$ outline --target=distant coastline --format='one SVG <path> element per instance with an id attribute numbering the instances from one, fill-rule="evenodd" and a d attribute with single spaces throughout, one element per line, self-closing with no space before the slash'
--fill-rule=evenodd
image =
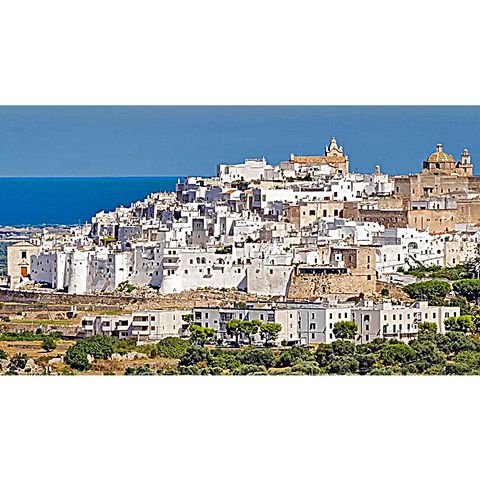
<path id="1" fill-rule="evenodd" d="M 124 176 L 120 177 L 0 177 L 0 226 L 15 227 L 62 226 L 76 225 L 86 222 L 100 210 L 112 210 L 121 205 L 128 206 L 133 202 L 144 199 L 148 194 L 158 191 L 174 191 L 177 180 L 183 177 L 147 176 Z"/>

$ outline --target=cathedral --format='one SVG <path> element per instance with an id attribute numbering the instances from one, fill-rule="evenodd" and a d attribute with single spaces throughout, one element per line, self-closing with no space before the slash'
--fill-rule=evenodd
<path id="1" fill-rule="evenodd" d="M 330 142 L 330 144 L 325 147 L 325 156 L 298 156 L 292 153 L 290 157 L 290 162 L 299 164 L 316 165 L 327 165 L 331 167 L 334 172 L 344 174 L 348 173 L 349 167 L 348 156 L 344 154 L 343 147 L 338 145 L 334 136 Z"/>
<path id="2" fill-rule="evenodd" d="M 480 192 L 480 177 L 473 175 L 473 166 L 470 155 L 465 147 L 459 161 L 455 159 L 454 156 L 445 152 L 442 144 L 437 144 L 436 149 L 423 163 L 421 173 L 407 175 L 394 177 L 395 187 L 395 195 L 412 201 L 462 192 Z"/>
<path id="3" fill-rule="evenodd" d="M 436 151 L 429 156 L 427 160 L 423 162 L 423 174 L 454 174 L 464 176 L 473 176 L 473 166 L 471 163 L 470 155 L 466 147 L 463 151 L 460 161 L 456 161 L 454 156 L 443 151 L 443 145 L 439 143 L 436 147 Z"/>

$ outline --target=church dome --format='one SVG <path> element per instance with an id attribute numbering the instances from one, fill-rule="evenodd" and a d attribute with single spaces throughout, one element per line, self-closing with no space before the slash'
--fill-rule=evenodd
<path id="1" fill-rule="evenodd" d="M 448 154 L 443 151 L 443 145 L 441 144 L 437 144 L 437 150 L 428 157 L 427 162 L 430 163 L 436 163 L 453 162 L 455 161 L 453 155 Z"/>

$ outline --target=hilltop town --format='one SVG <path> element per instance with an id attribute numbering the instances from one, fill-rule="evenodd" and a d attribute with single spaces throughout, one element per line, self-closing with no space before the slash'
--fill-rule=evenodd
<path id="1" fill-rule="evenodd" d="M 358 345 L 393 341 L 406 344 L 430 328 L 441 335 L 460 327 L 454 323 L 468 312 L 474 325 L 474 298 L 455 283 L 478 278 L 478 248 L 480 240 L 480 177 L 474 176 L 471 156 L 465 148 L 456 159 L 439 144 L 419 164 L 419 173 L 391 177 L 378 166 L 370 173 L 351 173 L 349 157 L 334 137 L 321 155 L 295 155 L 273 166 L 264 159 L 248 159 L 237 165 L 219 164 L 216 177 L 187 177 L 178 181 L 175 192 L 155 192 L 128 207 L 120 207 L 111 212 L 99 212 L 86 224 L 57 232 L 41 231 L 8 247 L 8 287 L 1 290 L 0 299 L 21 318 L 36 318 L 59 311 L 69 328 L 68 339 L 108 338 L 127 342 L 132 357 L 151 354 L 153 346 L 172 339 L 188 340 L 199 348 L 211 345 L 226 347 L 320 348 L 347 339 Z M 95 360 L 87 350 L 83 351 L 90 364 Z M 474 326 L 462 329 L 474 333 Z"/>

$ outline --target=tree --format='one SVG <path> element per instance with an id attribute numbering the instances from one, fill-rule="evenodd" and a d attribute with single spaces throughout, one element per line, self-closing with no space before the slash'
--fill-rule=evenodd
<path id="1" fill-rule="evenodd" d="M 274 341 L 278 338 L 279 334 L 282 329 L 281 325 L 277 323 L 268 323 L 266 324 L 261 324 L 260 329 L 265 339 L 265 346 L 268 346 L 268 344 Z"/>
<path id="2" fill-rule="evenodd" d="M 414 360 L 416 356 L 416 351 L 410 346 L 404 343 L 399 343 L 397 344 L 391 344 L 386 346 L 379 351 L 379 357 L 382 362 L 385 366 L 389 366 L 400 365 L 410 362 Z"/>
<path id="3" fill-rule="evenodd" d="M 57 344 L 54 339 L 50 336 L 46 336 L 42 342 L 42 347 L 46 352 L 50 352 L 54 350 L 57 346 Z"/>
<path id="4" fill-rule="evenodd" d="M 96 359 L 106 359 L 110 358 L 113 352 L 115 339 L 99 335 L 88 337 L 78 340 L 75 345 L 71 346 L 67 351 L 65 358 L 66 363 L 73 368 L 84 371 L 89 369 L 90 365 L 88 359 L 88 355 L 92 356 Z"/>
<path id="5" fill-rule="evenodd" d="M 226 330 L 228 335 L 236 337 L 235 338 L 235 344 L 238 348 L 239 344 L 239 336 L 241 332 L 242 334 L 242 321 L 238 320 L 230 320 L 226 325 Z"/>
<path id="6" fill-rule="evenodd" d="M 187 351 L 189 346 L 189 342 L 183 339 L 176 337 L 166 337 L 158 342 L 154 350 L 156 356 L 164 358 L 171 358 L 180 359 L 184 356 Z"/>
<path id="7" fill-rule="evenodd" d="M 358 360 L 351 356 L 345 356 L 343 357 L 339 357 L 333 358 L 331 362 L 327 367 L 327 372 L 331 374 L 344 375 L 357 373 L 359 369 L 359 364 Z"/>
<path id="8" fill-rule="evenodd" d="M 246 336 L 248 340 L 250 345 L 252 345 L 253 338 L 255 334 L 259 333 L 260 326 L 263 324 L 258 320 L 254 320 L 250 321 L 242 321 L 241 324 L 240 329 L 241 327 L 241 332 Z"/>
<path id="9" fill-rule="evenodd" d="M 476 330 L 474 323 L 470 315 L 462 315 L 458 317 L 451 317 L 445 320 L 444 324 L 447 331 L 457 332 L 472 333 Z"/>
<path id="10" fill-rule="evenodd" d="M 7 352 L 3 351 L 5 350 L 0 349 L 0 360 L 4 360 L 8 358 Z"/>
<path id="11" fill-rule="evenodd" d="M 333 330 L 335 337 L 339 339 L 343 339 L 354 340 L 356 332 L 358 328 L 355 322 L 351 321 L 341 321 L 336 323 L 335 324 Z"/>
<path id="12" fill-rule="evenodd" d="M 475 351 L 477 347 L 471 336 L 466 335 L 466 333 L 462 332 L 453 331 L 449 331 L 444 335 L 440 335 L 436 336 L 436 341 L 438 348 L 442 351 L 447 354 L 455 354 L 461 351 L 465 351 L 470 350 Z"/>
<path id="13" fill-rule="evenodd" d="M 306 361 L 310 362 L 315 360 L 313 353 L 309 350 L 305 348 L 301 347 L 294 347 L 283 351 L 277 361 L 276 366 L 281 368 L 290 367 L 302 361 Z"/>
<path id="14" fill-rule="evenodd" d="M 78 347 L 75 345 L 68 348 L 65 357 L 65 361 L 68 365 L 77 370 L 84 371 L 88 370 L 90 368 L 90 364 L 88 360 L 87 354 L 84 349 Z"/>
<path id="15" fill-rule="evenodd" d="M 418 300 L 428 301 L 432 305 L 442 305 L 446 296 L 451 290 L 450 283 L 436 280 L 429 280 L 429 281 L 413 283 L 403 287 L 404 292 L 411 298 Z"/>
<path id="16" fill-rule="evenodd" d="M 460 307 L 460 314 L 463 315 L 472 315 L 474 308 L 473 310 L 472 306 L 465 297 L 461 296 L 456 296 L 449 301 L 449 306 L 455 306 Z"/>
<path id="17" fill-rule="evenodd" d="M 360 354 L 355 356 L 356 359 L 359 363 L 359 373 L 360 375 L 364 375 L 370 372 L 373 368 L 376 362 L 376 355 L 372 354 Z"/>
<path id="18" fill-rule="evenodd" d="M 242 364 L 257 365 L 262 365 L 268 368 L 272 367 L 275 362 L 275 356 L 273 352 L 269 349 L 257 348 L 247 348 L 238 354 L 237 358 Z"/>
<path id="19" fill-rule="evenodd" d="M 180 366 L 191 366 L 196 365 L 200 363 L 208 363 L 209 356 L 207 351 L 205 348 L 193 345 L 188 347 L 187 351 L 180 361 Z"/>
<path id="20" fill-rule="evenodd" d="M 422 322 L 418 324 L 418 337 L 421 338 L 429 338 L 434 336 L 437 332 L 437 324 L 433 322 Z"/>
<path id="21" fill-rule="evenodd" d="M 474 302 L 478 304 L 480 297 L 480 279 L 466 279 L 464 280 L 458 280 L 453 283 L 453 289 L 456 295 L 465 297 L 469 301 Z"/>
<path id="22" fill-rule="evenodd" d="M 190 325 L 189 329 L 190 333 L 190 342 L 195 345 L 203 346 L 209 341 L 213 339 L 216 333 L 215 329 L 207 327 L 203 327 L 196 325 Z"/>
<path id="23" fill-rule="evenodd" d="M 356 352 L 356 346 L 353 342 L 346 340 L 336 340 L 331 343 L 332 354 L 338 356 L 353 356 Z"/>
<path id="24" fill-rule="evenodd" d="M 325 367 L 328 363 L 333 351 L 332 346 L 331 344 L 319 344 L 315 353 L 315 356 L 316 360 L 320 367 Z"/>
<path id="25" fill-rule="evenodd" d="M 312 361 L 301 361 L 297 363 L 292 367 L 292 372 L 299 373 L 306 375 L 317 375 L 321 373 L 321 370 L 316 362 Z"/>

